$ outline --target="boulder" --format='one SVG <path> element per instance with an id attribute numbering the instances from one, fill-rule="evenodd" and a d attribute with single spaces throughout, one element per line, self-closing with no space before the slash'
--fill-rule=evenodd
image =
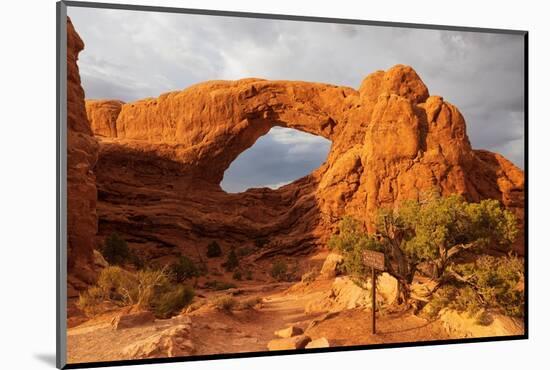
<path id="1" fill-rule="evenodd" d="M 111 322 L 111 326 L 114 330 L 118 330 L 123 329 L 132 328 L 144 325 L 149 324 L 155 321 L 155 318 L 152 312 L 148 311 L 140 311 L 140 312 L 120 314 L 113 318 Z"/>
<path id="2" fill-rule="evenodd" d="M 109 266 L 109 264 L 105 259 L 102 254 L 98 250 L 94 249 L 93 252 L 93 262 L 95 267 L 100 268 L 105 268 Z"/>
<path id="3" fill-rule="evenodd" d="M 323 337 L 321 338 L 320 338 L 313 340 L 307 344 L 305 348 L 326 348 L 331 347 L 331 343 L 330 342 L 327 338 Z"/>
<path id="4" fill-rule="evenodd" d="M 283 350 L 303 349 L 311 340 L 311 338 L 305 335 L 299 335 L 293 337 L 287 338 L 275 339 L 270 341 L 267 346 L 270 351 Z"/>
<path id="5" fill-rule="evenodd" d="M 303 330 L 301 328 L 294 326 L 290 326 L 286 328 L 279 330 L 274 333 L 277 337 L 284 338 L 288 338 L 302 334 L 303 334 Z"/>
<path id="6" fill-rule="evenodd" d="M 331 287 L 330 291 L 319 299 L 313 300 L 307 303 L 305 307 L 306 312 L 340 311 L 345 309 L 364 308 L 371 307 L 372 302 L 371 287 L 370 280 L 362 286 L 347 276 L 342 276 L 335 279 Z M 393 303 L 398 297 L 398 281 L 387 273 L 378 274 L 377 281 L 377 305 L 388 305 Z"/>
<path id="7" fill-rule="evenodd" d="M 128 358 L 133 359 L 161 358 L 191 355 L 194 351 L 194 346 L 189 338 L 190 328 L 188 325 L 177 325 L 134 343 L 126 347 L 122 351 L 123 355 Z"/>
<path id="8" fill-rule="evenodd" d="M 339 254 L 335 253 L 330 253 L 325 260 L 322 266 L 320 273 L 320 278 L 331 279 L 336 277 L 339 267 L 343 261 L 343 256 Z"/>
<path id="9" fill-rule="evenodd" d="M 486 323 L 480 323 L 477 317 L 471 317 L 466 313 L 457 312 L 456 310 L 445 309 L 439 314 L 439 319 L 447 332 L 454 338 L 474 338 L 499 336 L 524 335 L 524 326 L 522 321 L 518 319 L 498 314 L 486 314 L 489 316 Z"/>

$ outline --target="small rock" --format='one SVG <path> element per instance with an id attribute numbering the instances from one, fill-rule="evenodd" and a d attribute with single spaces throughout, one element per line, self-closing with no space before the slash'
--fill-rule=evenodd
<path id="1" fill-rule="evenodd" d="M 305 348 L 326 348 L 331 347 L 329 340 L 324 337 L 323 337 L 321 338 L 320 338 L 313 340 L 307 344 Z"/>
<path id="2" fill-rule="evenodd" d="M 111 320 L 111 325 L 113 330 L 117 330 L 135 327 L 140 326 L 154 322 L 155 318 L 152 312 L 148 311 L 141 311 L 141 312 L 122 314 L 118 315 Z"/>
<path id="3" fill-rule="evenodd" d="M 274 333 L 277 336 L 281 338 L 288 338 L 302 334 L 303 334 L 303 330 L 301 328 L 294 326 L 290 326 L 286 328 L 279 330 Z"/>
<path id="4" fill-rule="evenodd" d="M 288 338 L 275 339 L 270 341 L 267 346 L 270 351 L 280 350 L 284 350 L 303 349 L 312 339 L 308 336 L 304 335 L 301 335 Z"/>

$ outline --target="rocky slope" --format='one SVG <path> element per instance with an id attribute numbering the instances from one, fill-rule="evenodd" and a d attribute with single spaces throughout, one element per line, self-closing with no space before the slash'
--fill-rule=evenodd
<path id="1" fill-rule="evenodd" d="M 84 99 L 84 91 L 81 84 L 77 62 L 79 52 L 84 48 L 84 44 L 74 29 L 69 18 L 67 24 L 67 166 L 67 212 L 69 291 L 69 295 L 74 294 L 73 288 L 81 287 L 93 282 L 95 275 L 91 267 L 93 263 L 93 250 L 98 227 L 96 210 L 97 198 L 96 178 L 93 170 L 98 158 L 98 144 L 90 127 L 87 117 Z"/>
<path id="2" fill-rule="evenodd" d="M 524 172 L 498 154 L 472 149 L 466 133 L 466 124 L 458 109 L 439 96 L 430 96 L 427 88 L 412 67 L 397 65 L 385 72 L 379 71 L 367 76 L 358 90 L 320 83 L 250 79 L 235 81 L 210 81 L 152 98 L 129 103 L 117 101 L 87 101 L 85 108 L 76 61 L 83 44 L 68 21 L 69 117 L 69 245 L 71 266 L 90 259 L 97 227 L 96 204 L 100 239 L 114 231 L 123 235 L 132 247 L 150 259 L 183 253 L 200 254 L 211 240 L 219 240 L 223 247 L 247 245 L 261 238 L 270 241 L 256 257 L 264 257 L 279 254 L 304 254 L 325 243 L 341 216 L 349 214 L 361 219 L 369 229 L 373 229 L 373 217 L 379 207 L 395 205 L 404 200 L 417 197 L 438 187 L 443 194 L 460 193 L 473 202 L 494 197 L 516 213 L 523 226 Z M 236 157 L 274 126 L 283 126 L 322 136 L 333 142 L 327 161 L 311 174 L 279 189 L 253 189 L 237 194 L 226 194 L 220 187 L 224 172 Z M 521 237 L 515 249 L 524 251 Z M 98 146 L 90 127 L 99 141 L 99 156 L 96 164 Z"/>

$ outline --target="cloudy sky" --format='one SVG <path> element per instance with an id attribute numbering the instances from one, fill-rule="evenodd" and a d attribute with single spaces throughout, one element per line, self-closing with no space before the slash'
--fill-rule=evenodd
<path id="1" fill-rule="evenodd" d="M 248 77 L 324 82 L 357 88 L 364 77 L 374 71 L 387 69 L 396 64 L 407 64 L 415 68 L 433 95 L 439 95 L 459 107 L 466 120 L 470 139 L 474 147 L 487 149 L 503 154 L 517 165 L 523 168 L 524 65 L 523 36 L 446 31 L 272 20 L 82 8 L 69 8 L 68 13 L 86 45 L 79 59 L 80 72 L 87 98 L 112 98 L 127 101 L 156 96 L 167 91 L 180 90 L 194 83 L 214 79 L 237 79 Z M 226 173 L 222 186 L 228 191 L 241 191 L 253 186 L 279 186 L 309 173 L 325 160 L 331 143 L 324 139 L 288 129 L 274 128 L 234 162 Z"/>

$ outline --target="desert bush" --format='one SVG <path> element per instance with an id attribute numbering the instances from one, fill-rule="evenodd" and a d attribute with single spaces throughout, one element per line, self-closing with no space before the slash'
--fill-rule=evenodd
<path id="1" fill-rule="evenodd" d="M 344 217 L 339 225 L 339 231 L 330 238 L 329 246 L 343 255 L 345 270 L 359 280 L 364 279 L 368 276 L 368 270 L 362 261 L 363 250 L 374 250 L 383 252 L 386 256 L 386 271 L 399 281 L 400 301 L 408 304 L 410 300 L 410 287 L 418 270 L 418 266 L 424 264 L 430 267 L 432 278 L 438 282 L 442 281 L 450 265 L 468 250 L 480 252 L 489 246 L 507 249 L 515 239 L 517 234 L 517 221 L 512 213 L 504 209 L 497 200 L 484 200 L 478 203 L 468 203 L 460 195 L 441 196 L 434 192 L 424 199 L 404 201 L 394 209 L 381 209 L 376 220 L 376 234 L 368 234 L 360 222 L 350 217 Z"/>
<path id="2" fill-rule="evenodd" d="M 524 313 L 524 270 L 523 261 L 519 258 L 512 256 L 502 257 L 482 256 L 474 262 L 466 264 L 456 265 L 451 268 L 455 278 L 461 282 L 470 286 L 473 293 L 478 301 L 482 302 L 483 306 L 489 308 L 495 308 L 500 310 L 506 315 L 518 317 L 522 317 Z"/>
<path id="3" fill-rule="evenodd" d="M 229 289 L 236 288 L 236 285 L 232 283 L 227 282 L 223 282 L 216 280 L 212 280 L 205 282 L 205 286 L 207 289 L 211 289 L 217 291 L 225 290 Z"/>
<path id="4" fill-rule="evenodd" d="M 200 275 L 200 271 L 196 264 L 187 256 L 180 256 L 177 262 L 172 264 L 169 269 L 169 273 L 171 278 L 174 282 L 179 283 L 192 278 Z"/>
<path id="5" fill-rule="evenodd" d="M 256 238 L 254 242 L 255 246 L 260 249 L 269 244 L 269 240 L 265 238 Z"/>
<path id="6" fill-rule="evenodd" d="M 132 273 L 117 266 L 109 266 L 101 271 L 97 285 L 89 288 L 85 293 L 81 294 L 78 305 L 86 314 L 97 314 L 101 309 L 101 303 L 108 301 L 119 306 L 129 306 L 134 305 L 143 309 L 152 310 L 157 317 L 166 318 L 190 304 L 194 296 L 194 292 L 192 288 L 185 286 L 172 284 L 165 270 L 142 270 Z"/>
<path id="7" fill-rule="evenodd" d="M 236 253 L 234 248 L 231 248 L 231 249 L 224 264 L 223 263 L 224 268 L 228 271 L 232 271 L 236 269 L 239 265 L 239 259 Z"/>
<path id="8" fill-rule="evenodd" d="M 237 256 L 240 257 L 244 257 L 249 255 L 253 253 L 255 250 L 253 247 L 249 246 L 245 246 L 238 248 L 236 251 Z"/>
<path id="9" fill-rule="evenodd" d="M 238 270 L 238 269 L 234 271 L 232 277 L 235 280 L 240 280 L 238 281 L 242 280 L 242 274 L 241 270 Z"/>
<path id="10" fill-rule="evenodd" d="M 343 260 L 339 268 L 345 273 L 357 280 L 365 283 L 369 275 L 370 269 L 363 263 L 363 251 L 368 250 L 383 251 L 383 247 L 373 238 L 368 235 L 363 231 L 359 222 L 351 217 L 345 216 L 341 221 L 339 225 L 339 232 L 331 237 L 328 242 L 329 248 L 337 252 L 343 256 Z"/>
<path id="11" fill-rule="evenodd" d="M 136 275 L 138 281 L 137 294 L 137 300 L 132 303 L 142 308 L 147 309 L 151 308 L 154 302 L 157 298 L 157 292 L 163 292 L 169 289 L 171 284 L 167 274 L 164 269 L 162 270 L 146 270 L 138 271 Z"/>
<path id="12" fill-rule="evenodd" d="M 97 287 L 102 290 L 105 298 L 121 306 L 134 304 L 138 299 L 138 281 L 136 276 L 118 266 L 110 266 L 103 269 L 98 277 Z"/>
<path id="13" fill-rule="evenodd" d="M 178 313 L 192 302 L 195 293 L 192 287 L 181 285 L 176 286 L 172 286 L 164 291 L 157 293 L 151 303 L 151 307 L 156 317 L 161 318 L 168 318 Z"/>
<path id="14" fill-rule="evenodd" d="M 519 258 L 513 257 L 503 257 L 481 256 L 475 262 L 451 266 L 450 271 L 449 282 L 436 291 L 429 302 L 423 310 L 425 314 L 431 317 L 436 317 L 443 308 L 447 308 L 467 313 L 470 317 L 474 317 L 480 325 L 487 325 L 493 319 L 487 310 L 497 310 L 508 316 L 522 317 L 524 312 L 523 275 L 523 264 Z"/>
<path id="15" fill-rule="evenodd" d="M 258 304 L 262 303 L 262 299 L 259 297 L 252 297 L 245 299 L 238 302 L 238 306 L 237 304 L 238 309 L 250 309 L 254 308 Z"/>
<path id="16" fill-rule="evenodd" d="M 79 295 L 79 299 L 77 303 L 77 307 L 81 309 L 87 316 L 93 316 L 97 314 L 101 311 L 100 306 L 105 299 L 104 293 L 102 289 L 96 286 L 94 286 Z"/>
<path id="17" fill-rule="evenodd" d="M 271 271 L 271 275 L 275 280 L 279 281 L 283 281 L 287 279 L 288 266 L 287 265 L 285 261 L 281 260 L 277 260 L 272 264 Z"/>
<path id="18" fill-rule="evenodd" d="M 131 255 L 130 250 L 125 240 L 117 233 L 113 231 L 107 238 L 101 250 L 102 255 L 106 259 L 109 264 L 114 265 L 120 265 L 128 261 Z"/>
<path id="19" fill-rule="evenodd" d="M 227 311 L 232 311 L 236 306 L 238 302 L 235 298 L 229 295 L 223 295 L 225 296 L 220 296 L 215 298 L 212 303 L 214 307 L 220 310 Z"/>
<path id="20" fill-rule="evenodd" d="M 206 254 L 208 258 L 212 258 L 219 257 L 222 255 L 222 250 L 220 246 L 217 242 L 218 241 L 212 241 L 207 247 L 207 252 Z"/>
<path id="21" fill-rule="evenodd" d="M 131 251 L 128 259 L 131 264 L 138 270 L 141 270 L 145 268 L 146 266 L 145 260 L 138 255 L 134 252 Z"/>

